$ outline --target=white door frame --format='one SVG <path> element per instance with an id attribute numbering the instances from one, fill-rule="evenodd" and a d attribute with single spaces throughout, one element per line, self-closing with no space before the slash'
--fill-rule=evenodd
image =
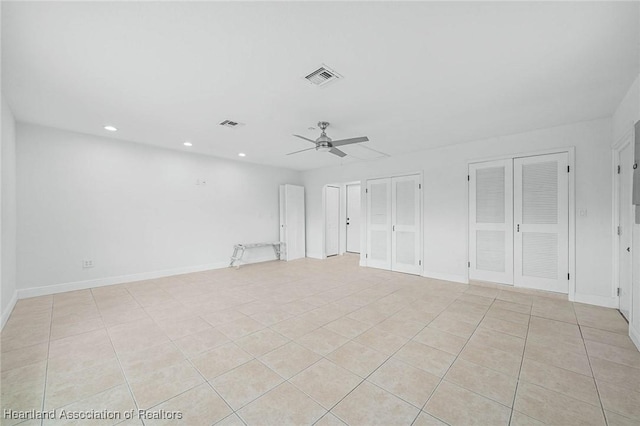
<path id="1" fill-rule="evenodd" d="M 466 169 L 468 174 L 470 164 L 489 161 L 512 159 L 520 157 L 524 157 L 560 153 L 568 153 L 568 164 L 570 168 L 570 172 L 568 177 L 569 183 L 569 272 L 570 274 L 568 286 L 569 290 L 568 295 L 568 300 L 575 301 L 575 292 L 576 260 L 575 253 L 576 249 L 575 236 L 575 221 L 576 217 L 575 200 L 575 147 L 572 146 L 555 149 L 549 149 L 536 151 L 522 152 L 518 152 L 507 155 L 503 155 L 490 157 L 478 158 L 468 160 Z M 467 211 L 466 230 L 467 237 L 466 242 L 466 249 L 467 263 L 470 261 L 469 256 L 469 212 L 470 206 L 469 202 L 470 188 L 467 184 L 466 197 L 466 207 Z M 469 282 L 469 270 L 467 267 L 466 272 L 466 281 Z"/>
<path id="2" fill-rule="evenodd" d="M 370 180 L 400 177 L 415 175 L 419 175 L 419 182 L 421 186 L 420 193 L 420 253 L 419 251 L 420 269 L 419 276 L 423 276 L 425 264 L 424 253 L 424 187 L 424 171 L 418 171 L 378 176 L 369 177 L 361 181 L 361 210 L 361 217 L 364 218 L 363 223 L 363 234 L 361 234 L 361 266 L 368 266 L 367 258 L 368 242 L 368 207 L 367 205 L 368 195 L 366 191 L 369 179 Z"/>
<path id="3" fill-rule="evenodd" d="M 363 221 L 362 196 L 362 181 L 355 181 L 353 182 L 348 182 L 344 184 L 344 218 L 341 213 L 341 233 L 343 230 L 344 239 L 341 238 L 340 243 L 340 254 L 343 254 L 347 252 L 347 228 L 346 221 L 348 213 L 348 186 L 360 186 L 361 199 L 360 208 L 360 213 L 359 221 L 361 229 L 360 230 L 360 239 L 359 246 L 360 252 L 358 253 L 363 253 L 362 244 L 362 230 L 363 224 L 366 220 L 366 215 Z M 365 186 L 366 189 L 366 183 Z"/>
<path id="4" fill-rule="evenodd" d="M 346 253 L 346 186 L 351 185 L 361 185 L 361 203 L 365 200 L 363 195 L 366 185 L 366 181 L 349 181 L 350 182 L 338 183 L 333 183 L 327 184 L 322 187 L 322 244 L 321 259 L 327 259 L 325 245 L 326 239 L 324 223 L 326 223 L 325 210 L 326 212 L 325 187 L 327 186 L 331 186 L 340 188 L 340 224 L 339 231 L 340 235 L 339 242 L 339 255 L 342 255 Z M 361 218 L 360 216 L 361 226 L 361 255 L 360 266 L 365 266 L 363 261 L 364 257 L 363 244 L 366 244 L 366 240 L 363 241 L 362 233 L 367 231 L 363 224 L 366 220 L 366 212 L 361 204 Z M 365 182 L 364 187 L 361 184 Z"/>
<path id="5" fill-rule="evenodd" d="M 327 235 L 327 193 L 330 187 L 338 190 L 338 219 L 337 228 L 338 236 L 337 240 L 338 246 L 336 253 L 331 255 L 340 255 L 340 241 L 342 234 L 340 227 L 341 222 L 342 199 L 341 201 L 343 191 L 340 185 L 324 185 L 323 192 L 323 212 L 324 224 L 323 240 L 324 244 L 323 251 L 323 258 L 326 258 L 328 256 L 326 247 Z"/>
<path id="6" fill-rule="evenodd" d="M 634 132 L 632 127 L 627 133 L 616 141 L 612 147 L 612 172 L 613 176 L 612 183 L 612 191 L 613 197 L 612 216 L 614 220 L 612 222 L 612 243 L 613 263 L 612 280 L 611 297 L 615 299 L 617 308 L 619 308 L 620 300 L 617 291 L 620 279 L 619 272 L 619 267 L 620 255 L 617 228 L 619 224 L 619 216 L 620 212 L 619 205 L 619 191 L 620 187 L 619 176 L 617 172 L 618 161 L 620 152 L 630 144 L 634 147 Z M 630 289 L 631 305 L 629 322 L 631 323 L 633 319 L 633 269 L 632 271 L 632 284 Z M 630 216 L 632 223 L 632 229 L 627 231 L 633 232 L 633 223 L 634 219 L 633 210 L 633 206 L 631 206 Z M 632 253 L 634 249 L 633 244 L 634 239 L 633 235 L 630 241 Z"/>
<path id="7" fill-rule="evenodd" d="M 342 189 L 341 184 L 327 184 L 322 186 L 322 244 L 321 259 L 327 259 L 326 250 L 326 188 L 330 186 L 333 187 L 338 187 L 340 190 L 340 198 L 342 198 Z M 340 199 L 340 211 L 342 204 L 342 199 Z M 339 254 L 342 254 L 340 246 L 339 244 Z"/>

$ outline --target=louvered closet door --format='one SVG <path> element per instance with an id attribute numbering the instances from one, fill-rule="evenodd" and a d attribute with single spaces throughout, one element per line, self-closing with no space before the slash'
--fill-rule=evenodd
<path id="1" fill-rule="evenodd" d="M 472 164 L 469 167 L 469 264 L 469 278 L 473 280 L 487 281 L 505 284 L 513 285 L 513 161 L 509 159 Z"/>
<path id="2" fill-rule="evenodd" d="M 514 236 L 514 282 L 516 286 L 532 288 L 563 293 L 568 293 L 568 153 L 561 153 L 514 159 L 514 220 L 516 229 Z"/>
<path id="3" fill-rule="evenodd" d="M 367 180 L 367 266 L 377 268 L 391 270 L 391 231 L 392 227 L 391 208 L 391 178 Z"/>
<path id="4" fill-rule="evenodd" d="M 420 175 L 415 175 L 392 178 L 392 270 L 412 274 L 421 274 L 421 269 L 421 200 Z"/>

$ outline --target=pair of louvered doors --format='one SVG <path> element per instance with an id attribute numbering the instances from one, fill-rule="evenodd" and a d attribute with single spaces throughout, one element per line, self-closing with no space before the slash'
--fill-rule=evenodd
<path id="1" fill-rule="evenodd" d="M 563 293 L 568 293 L 569 270 L 569 181 L 568 152 L 475 163 L 469 165 L 469 279 L 485 281 Z"/>
<path id="2" fill-rule="evenodd" d="M 418 275 L 422 274 L 422 200 L 421 175 L 414 174 L 404 176 L 367 180 L 366 185 L 366 208 L 367 240 L 365 257 L 367 266 L 377 268 Z"/>

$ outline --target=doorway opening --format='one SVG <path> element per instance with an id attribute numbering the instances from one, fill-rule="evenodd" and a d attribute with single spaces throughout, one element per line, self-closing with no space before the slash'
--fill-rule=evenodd
<path id="1" fill-rule="evenodd" d="M 326 257 L 338 255 L 340 251 L 340 187 L 328 185 L 325 188 L 324 200 L 325 212 L 325 255 Z"/>
<path id="2" fill-rule="evenodd" d="M 615 179 L 616 189 L 613 194 L 616 198 L 615 209 L 618 214 L 614 216 L 617 238 L 615 250 L 617 261 L 617 265 L 615 270 L 619 310 L 625 319 L 629 321 L 632 309 L 632 271 L 633 267 L 631 249 L 633 241 L 632 235 L 633 221 L 632 188 L 634 155 L 631 138 L 627 138 L 615 151 L 614 156 L 616 174 Z"/>

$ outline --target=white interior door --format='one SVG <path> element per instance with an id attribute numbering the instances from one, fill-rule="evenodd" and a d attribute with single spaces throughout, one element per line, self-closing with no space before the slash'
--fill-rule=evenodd
<path id="1" fill-rule="evenodd" d="M 391 269 L 395 271 L 414 274 L 421 274 L 421 187 L 419 174 L 409 176 L 391 178 L 392 194 L 391 206 L 392 210 L 392 262 Z"/>
<path id="2" fill-rule="evenodd" d="M 513 285 L 513 159 L 502 160 L 470 164 L 469 169 L 469 279 L 478 280 Z"/>
<path id="3" fill-rule="evenodd" d="M 360 184 L 346 185 L 346 220 L 346 252 L 360 253 L 360 240 L 361 218 L 361 188 Z"/>
<path id="4" fill-rule="evenodd" d="M 568 294 L 569 271 L 568 257 L 568 153 L 559 153 L 514 159 L 514 219 L 516 227 L 514 241 L 514 286 L 532 288 Z"/>
<path id="5" fill-rule="evenodd" d="M 339 250 L 339 241 L 340 193 L 340 188 L 333 186 L 325 186 L 325 256 L 333 256 L 338 254 Z"/>
<path id="6" fill-rule="evenodd" d="M 619 214 L 618 231 L 618 287 L 620 288 L 619 299 L 619 310 L 629 321 L 631 306 L 632 270 L 632 256 L 631 252 L 632 238 L 632 168 L 633 164 L 632 147 L 630 143 L 619 152 L 618 197 L 618 210 Z"/>
<path id="7" fill-rule="evenodd" d="M 304 194 L 304 187 L 295 185 L 286 184 L 280 186 L 280 217 L 281 223 L 280 231 L 281 241 L 285 242 L 285 259 L 287 261 L 306 257 L 305 215 Z"/>
<path id="8" fill-rule="evenodd" d="M 391 196 L 391 178 L 367 180 L 367 253 L 366 258 L 367 266 L 377 268 L 391 270 L 391 231 L 392 227 Z"/>

